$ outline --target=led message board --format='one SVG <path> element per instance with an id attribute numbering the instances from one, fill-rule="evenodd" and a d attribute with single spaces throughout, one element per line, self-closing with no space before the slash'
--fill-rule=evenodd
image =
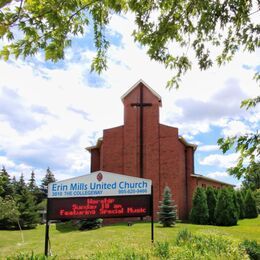
<path id="1" fill-rule="evenodd" d="M 139 195 L 137 196 L 126 196 L 104 197 L 72 198 L 51 199 L 48 204 L 48 218 L 57 220 L 76 219 L 106 218 L 125 217 L 143 217 L 151 214 L 151 199 L 149 195 Z"/>

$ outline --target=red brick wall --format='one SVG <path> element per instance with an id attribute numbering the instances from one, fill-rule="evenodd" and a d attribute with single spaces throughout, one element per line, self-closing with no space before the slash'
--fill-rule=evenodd
<path id="1" fill-rule="evenodd" d="M 123 155 L 122 157 L 123 151 L 123 128 L 121 125 L 120 127 L 110 128 L 112 129 L 107 129 L 103 131 L 103 170 L 118 173 L 123 173 Z"/>
<path id="2" fill-rule="evenodd" d="M 91 152 L 91 172 L 92 172 L 100 170 L 100 152 L 99 148 L 95 148 L 97 149 L 92 149 Z"/>

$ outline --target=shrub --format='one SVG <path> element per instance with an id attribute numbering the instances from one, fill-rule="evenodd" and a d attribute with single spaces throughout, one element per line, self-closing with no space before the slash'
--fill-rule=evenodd
<path id="1" fill-rule="evenodd" d="M 214 189 L 213 188 L 209 186 L 206 191 L 207 199 L 207 204 L 209 213 L 208 224 L 215 224 L 215 211 L 217 200 Z"/>
<path id="2" fill-rule="evenodd" d="M 174 200 L 172 200 L 172 197 L 171 192 L 169 187 L 165 187 L 163 194 L 163 199 L 164 200 L 160 201 L 159 212 L 158 211 L 159 217 L 159 221 L 163 226 L 164 227 L 169 227 L 173 225 L 175 225 L 177 212 L 176 207 Z"/>
<path id="3" fill-rule="evenodd" d="M 190 231 L 187 230 L 189 229 L 183 229 L 179 231 L 176 237 L 176 245 L 181 245 L 183 243 L 187 243 L 185 242 L 191 241 L 192 237 L 192 235 Z"/>
<path id="4" fill-rule="evenodd" d="M 7 257 L 6 260 L 29 260 L 27 259 L 34 260 L 52 260 L 56 259 L 56 256 L 50 256 L 46 257 L 45 255 L 41 254 L 34 254 L 33 250 L 31 253 L 20 253 L 14 256 Z"/>
<path id="5" fill-rule="evenodd" d="M 243 197 L 240 191 L 238 189 L 237 194 L 237 202 L 239 206 L 239 219 L 243 219 L 245 216 L 245 202 Z"/>
<path id="6" fill-rule="evenodd" d="M 97 229 L 101 227 L 103 222 L 103 219 L 99 219 L 101 218 L 97 219 L 91 219 L 83 220 L 79 221 L 78 226 L 79 224 L 79 229 L 82 230 L 90 230 Z"/>
<path id="7" fill-rule="evenodd" d="M 207 203 L 207 197 L 205 191 L 205 189 L 198 187 L 195 192 L 194 196 L 193 196 L 191 213 L 190 214 L 190 219 L 192 223 L 197 224 L 206 224 L 208 223 L 209 213 Z"/>
<path id="8" fill-rule="evenodd" d="M 161 259 L 169 259 L 170 255 L 170 247 L 168 242 L 166 241 L 164 242 L 156 242 L 155 247 L 155 256 L 161 257 L 159 258 Z"/>
<path id="9" fill-rule="evenodd" d="M 217 201 L 215 213 L 216 225 L 223 226 L 229 226 L 236 225 L 237 223 L 238 217 L 236 208 L 234 204 L 234 201 L 233 194 L 229 189 L 225 188 L 225 189 L 220 190 Z"/>
<path id="10" fill-rule="evenodd" d="M 252 190 L 248 190 L 245 197 L 245 217 L 248 218 L 256 218 L 258 215 L 256 205 L 256 203 L 251 191 Z"/>
<path id="11" fill-rule="evenodd" d="M 259 260 L 260 258 L 260 245 L 254 240 L 244 240 L 240 245 L 241 248 L 245 250 L 248 255 L 249 255 L 250 259 L 255 260 Z"/>
<path id="12" fill-rule="evenodd" d="M 185 259 L 199 259 L 197 260 L 204 259 L 237 259 L 241 260 L 244 259 L 248 259 L 247 255 L 243 249 L 237 246 L 237 244 L 232 241 L 221 236 L 211 235 L 194 235 L 186 229 L 184 229 L 177 234 L 176 243 L 177 246 L 173 248 L 174 255 L 174 259 L 182 260 Z"/>

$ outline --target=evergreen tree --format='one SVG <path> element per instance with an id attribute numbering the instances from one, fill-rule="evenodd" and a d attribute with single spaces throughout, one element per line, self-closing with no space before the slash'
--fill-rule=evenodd
<path id="1" fill-rule="evenodd" d="M 48 167 L 46 171 L 46 175 L 45 176 L 42 180 L 41 186 L 41 190 L 43 194 L 44 199 L 45 198 L 47 197 L 48 189 L 48 184 L 56 181 L 56 180 L 53 173 L 52 172 L 49 167 Z"/>
<path id="2" fill-rule="evenodd" d="M 207 198 L 206 193 L 204 188 L 202 188 L 198 187 L 195 192 L 193 196 L 191 213 L 190 214 L 190 219 L 192 223 L 197 224 L 208 224 L 209 214 L 209 212 L 207 202 Z"/>
<path id="3" fill-rule="evenodd" d="M 170 188 L 166 186 L 163 193 L 163 199 L 164 200 L 160 201 L 159 212 L 158 211 L 159 217 L 159 221 L 163 226 L 164 227 L 170 227 L 174 225 L 175 225 L 176 220 L 177 216 L 177 211 L 175 203 L 173 199 L 172 200 L 172 196 Z"/>
<path id="4" fill-rule="evenodd" d="M 256 218 L 258 216 L 256 204 L 255 200 L 252 194 L 251 190 L 248 190 L 246 194 L 245 201 L 245 217 L 248 218 Z"/>
<path id="5" fill-rule="evenodd" d="M 236 225 L 237 223 L 238 218 L 237 214 L 237 210 L 234 203 L 234 199 L 233 194 L 229 189 L 225 188 L 220 190 L 219 193 L 216 206 L 215 215 L 216 225 L 223 226 L 229 226 Z"/>
<path id="6" fill-rule="evenodd" d="M 214 189 L 210 186 L 209 186 L 206 191 L 207 199 L 207 204 L 209 213 L 208 224 L 215 224 L 215 211 L 217 200 Z"/>
<path id="7" fill-rule="evenodd" d="M 28 187 L 28 188 L 31 193 L 35 198 L 36 200 L 36 204 L 38 204 L 42 202 L 43 198 L 43 194 L 39 188 L 36 183 L 35 174 L 33 170 L 31 173 L 31 176 L 29 180 Z"/>
<path id="8" fill-rule="evenodd" d="M 37 224 L 38 222 L 39 224 L 39 214 L 37 211 L 35 200 L 34 196 L 32 195 L 26 186 L 24 186 L 19 192 L 17 196 L 17 203 L 20 214 L 19 221 L 20 219 L 20 224 L 22 228 L 35 228 Z"/>
<path id="9" fill-rule="evenodd" d="M 239 219 L 240 213 L 240 207 L 238 201 L 237 194 L 234 189 L 230 189 L 229 187 L 229 192 L 230 192 L 232 193 L 234 205 L 236 213 L 237 219 Z"/>
<path id="10" fill-rule="evenodd" d="M 29 180 L 28 187 L 29 191 L 33 192 L 38 188 L 36 184 L 35 175 L 35 174 L 33 170 L 31 173 L 31 176 Z"/>
<path id="11" fill-rule="evenodd" d="M 25 182 L 24 180 L 24 176 L 22 172 L 19 179 L 19 180 L 16 184 L 16 194 L 21 194 L 22 191 L 27 187 Z"/>
<path id="12" fill-rule="evenodd" d="M 0 169 L 0 196 L 4 198 L 4 197 L 9 196 L 13 196 L 14 194 L 14 190 L 12 185 L 10 176 L 6 170 L 4 166 L 3 167 L 1 171 Z"/>
<path id="13" fill-rule="evenodd" d="M 245 215 L 245 202 L 240 190 L 238 190 L 237 193 L 237 202 L 239 206 L 239 219 L 244 219 Z"/>

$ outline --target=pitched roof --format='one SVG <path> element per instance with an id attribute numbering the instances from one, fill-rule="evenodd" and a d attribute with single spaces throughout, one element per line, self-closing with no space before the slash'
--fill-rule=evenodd
<path id="1" fill-rule="evenodd" d="M 146 83 L 141 79 L 133 85 L 125 94 L 121 96 L 122 103 L 124 99 L 141 83 L 153 93 L 158 99 L 160 103 L 160 107 L 161 105 L 161 96 L 155 91 Z"/>

